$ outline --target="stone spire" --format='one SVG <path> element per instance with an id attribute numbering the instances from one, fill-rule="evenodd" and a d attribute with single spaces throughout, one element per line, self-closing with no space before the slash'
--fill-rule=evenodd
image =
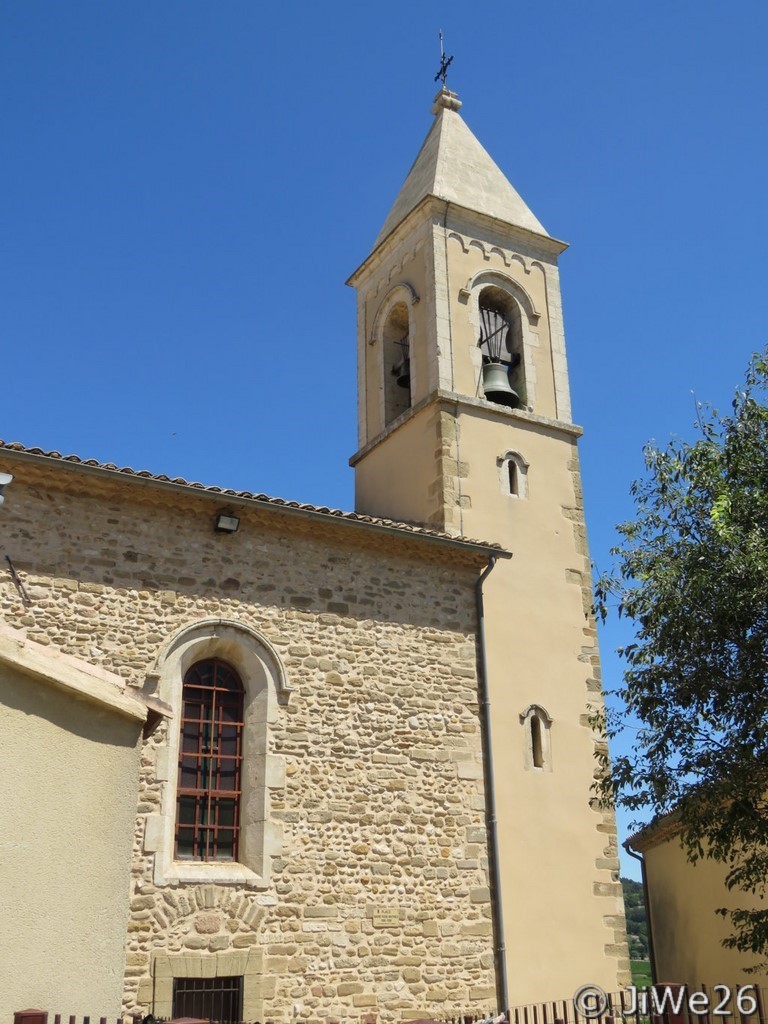
<path id="1" fill-rule="evenodd" d="M 547 232 L 464 122 L 458 112 L 462 104 L 455 93 L 444 87 L 436 95 L 432 109 L 435 120 L 395 201 L 376 240 L 374 248 L 426 197 L 430 195 L 546 237 Z"/>

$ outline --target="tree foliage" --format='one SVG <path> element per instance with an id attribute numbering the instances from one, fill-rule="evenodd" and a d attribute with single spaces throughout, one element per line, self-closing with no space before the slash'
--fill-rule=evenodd
<path id="1" fill-rule="evenodd" d="M 621 881 L 623 893 L 630 958 L 644 960 L 648 958 L 649 952 L 647 919 L 643 887 L 641 883 L 622 876 Z"/>
<path id="2" fill-rule="evenodd" d="M 634 641 L 619 651 L 626 664 L 623 683 L 615 692 L 625 709 L 605 722 L 608 737 L 639 724 L 631 753 L 604 764 L 603 795 L 630 809 L 651 809 L 656 815 L 675 811 L 690 860 L 710 856 L 726 864 L 728 888 L 764 895 L 768 881 L 768 409 L 768 350 L 754 357 L 727 416 L 698 405 L 700 437 L 693 443 L 675 440 L 662 447 L 650 442 L 645 451 L 646 476 L 631 486 L 637 516 L 618 528 L 622 542 L 613 550 L 615 568 L 596 582 L 596 606 L 602 618 L 614 604 L 635 623 Z M 726 944 L 743 951 L 768 954 L 768 909 L 728 911 L 734 932 Z"/>

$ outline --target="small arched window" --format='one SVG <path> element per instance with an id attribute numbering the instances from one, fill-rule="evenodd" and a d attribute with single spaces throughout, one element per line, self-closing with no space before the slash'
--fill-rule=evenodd
<path id="1" fill-rule="evenodd" d="M 183 682 L 183 704 L 180 731 L 175 853 L 178 859 L 205 861 L 234 861 L 238 858 L 239 812 L 241 789 L 244 689 L 238 673 L 226 662 L 216 658 L 196 662 L 186 673 Z"/>
<path id="2" fill-rule="evenodd" d="M 499 470 L 500 489 L 503 494 L 522 499 L 526 499 L 528 495 L 528 473 L 529 465 L 525 458 L 517 451 L 507 451 L 496 459 Z"/>
<path id="3" fill-rule="evenodd" d="M 552 765 L 550 732 L 552 719 L 543 707 L 536 705 L 529 705 L 520 716 L 521 722 L 525 731 L 524 742 L 526 768 L 542 771 L 552 771 Z"/>
<path id="4" fill-rule="evenodd" d="M 405 302 L 397 302 L 389 312 L 383 330 L 383 374 L 385 425 L 390 423 L 408 409 L 411 404 L 411 382 L 409 324 L 408 310 Z"/>
<path id="5" fill-rule="evenodd" d="M 481 291 L 478 300 L 480 323 L 480 334 L 478 345 L 482 353 L 483 373 L 483 391 L 488 400 L 513 408 L 527 405 L 523 354 L 522 325 L 520 310 L 516 301 L 500 287 L 488 286 Z"/>

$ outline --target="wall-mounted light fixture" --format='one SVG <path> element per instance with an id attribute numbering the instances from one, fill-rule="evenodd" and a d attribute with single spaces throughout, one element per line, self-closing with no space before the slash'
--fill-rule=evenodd
<path id="1" fill-rule="evenodd" d="M 216 515 L 215 526 L 216 532 L 234 533 L 238 530 L 240 522 L 239 518 L 227 512 L 223 512 Z"/>
<path id="2" fill-rule="evenodd" d="M 13 479 L 13 475 L 9 473 L 0 472 L 0 506 L 2 506 L 4 499 L 3 492 L 4 488 L 11 483 Z"/>

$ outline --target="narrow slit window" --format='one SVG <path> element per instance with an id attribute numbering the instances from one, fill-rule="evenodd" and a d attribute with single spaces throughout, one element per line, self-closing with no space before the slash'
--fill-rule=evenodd
<path id="1" fill-rule="evenodd" d="M 516 462 L 510 458 L 507 463 L 509 479 L 510 494 L 516 496 L 519 494 L 518 487 L 518 470 Z"/>
<path id="2" fill-rule="evenodd" d="M 533 715 L 530 719 L 531 743 L 531 753 L 533 766 L 537 768 L 542 768 L 544 764 L 541 729 L 541 722 L 537 716 Z"/>

